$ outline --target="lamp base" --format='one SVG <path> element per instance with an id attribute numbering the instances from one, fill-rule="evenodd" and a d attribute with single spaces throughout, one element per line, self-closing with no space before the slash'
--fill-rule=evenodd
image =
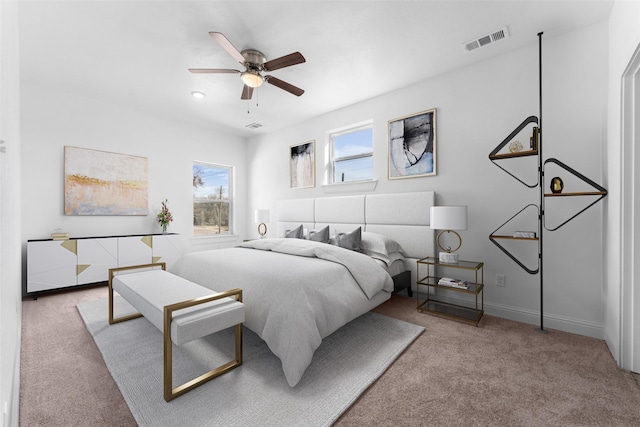
<path id="1" fill-rule="evenodd" d="M 457 253 L 441 252 L 439 254 L 439 262 L 442 263 L 457 264 L 459 260 L 459 257 Z"/>
<path id="2" fill-rule="evenodd" d="M 258 234 L 259 234 L 261 239 L 265 238 L 267 231 L 267 227 L 265 223 L 260 223 L 258 226 Z"/>

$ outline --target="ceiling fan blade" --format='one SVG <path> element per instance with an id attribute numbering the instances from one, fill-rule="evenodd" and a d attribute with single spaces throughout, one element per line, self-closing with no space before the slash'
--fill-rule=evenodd
<path id="1" fill-rule="evenodd" d="M 199 69 L 189 68 L 188 71 L 195 74 L 206 73 L 239 73 L 242 71 L 231 69 Z"/>
<path id="2" fill-rule="evenodd" d="M 235 59 L 240 63 L 244 63 L 245 59 L 242 55 L 231 43 L 222 33 L 216 32 L 209 32 L 209 35 Z"/>
<path id="3" fill-rule="evenodd" d="M 253 88 L 246 85 L 244 85 L 241 97 L 242 100 L 248 100 L 252 98 Z"/>
<path id="4" fill-rule="evenodd" d="M 305 91 L 291 84 L 279 79 L 272 76 L 266 76 L 265 79 L 267 82 L 279 88 L 289 92 L 297 96 L 301 96 Z"/>
<path id="5" fill-rule="evenodd" d="M 304 56 L 299 52 L 295 52 L 288 55 L 268 61 L 262 65 L 266 71 L 271 71 L 302 63 L 306 62 Z"/>

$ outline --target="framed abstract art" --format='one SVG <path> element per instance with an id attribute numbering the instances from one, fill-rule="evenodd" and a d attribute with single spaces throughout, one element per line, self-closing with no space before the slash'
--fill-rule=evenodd
<path id="1" fill-rule="evenodd" d="M 431 109 L 414 114 L 390 120 L 388 126 L 389 137 L 388 146 L 388 167 L 389 179 L 410 178 L 436 175 L 436 109 Z"/>
<path id="2" fill-rule="evenodd" d="M 148 158 L 69 146 L 64 146 L 65 175 L 64 180 L 64 215 L 148 215 Z"/>
<path id="3" fill-rule="evenodd" d="M 289 158 L 290 172 L 290 187 L 293 189 L 315 187 L 315 140 L 296 145 L 290 146 Z"/>

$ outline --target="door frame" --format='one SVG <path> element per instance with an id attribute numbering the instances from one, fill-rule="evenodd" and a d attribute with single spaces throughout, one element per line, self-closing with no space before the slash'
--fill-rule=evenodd
<path id="1" fill-rule="evenodd" d="M 640 171 L 640 148 L 636 149 L 640 143 L 640 120 L 638 116 L 640 112 L 640 46 L 639 44 L 622 76 L 621 147 L 622 166 L 621 181 L 621 213 L 620 230 L 621 254 L 620 265 L 621 271 L 620 314 L 620 366 L 624 369 L 640 373 L 640 268 L 636 268 L 635 264 L 636 254 L 640 255 L 640 220 L 635 213 L 640 214 L 640 185 L 636 185 L 635 179 Z"/>

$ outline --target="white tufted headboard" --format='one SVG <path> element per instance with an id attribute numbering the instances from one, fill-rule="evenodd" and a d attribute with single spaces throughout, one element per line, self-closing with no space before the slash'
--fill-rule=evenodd
<path id="1" fill-rule="evenodd" d="M 412 272 L 412 288 L 416 284 L 416 259 L 435 255 L 435 232 L 429 227 L 430 215 L 430 207 L 434 205 L 435 192 L 414 192 L 405 193 L 361 195 L 319 198 L 279 200 L 276 208 L 277 228 L 277 236 L 283 236 L 285 230 L 297 227 L 301 224 L 309 230 L 322 228 L 329 224 L 331 237 L 338 232 L 349 232 L 360 226 L 365 231 L 386 235 L 400 243 L 407 256 L 405 267 Z"/>

